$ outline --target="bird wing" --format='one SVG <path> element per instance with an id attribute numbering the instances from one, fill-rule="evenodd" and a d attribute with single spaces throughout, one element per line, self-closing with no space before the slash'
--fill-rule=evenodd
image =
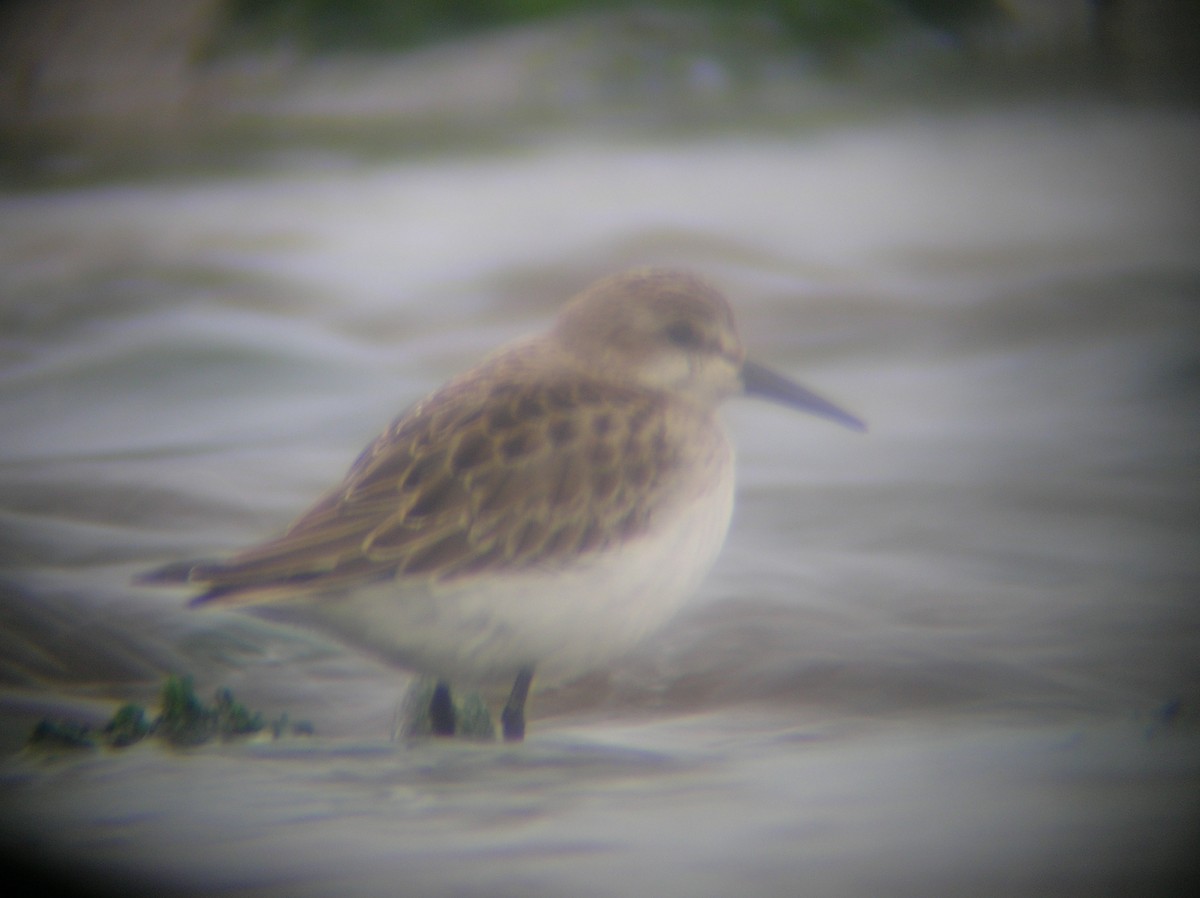
<path id="1" fill-rule="evenodd" d="M 692 453 L 712 443 L 695 437 L 712 423 L 697 410 L 679 409 L 658 391 L 602 384 L 565 366 L 554 378 L 525 376 L 519 358 L 495 360 L 487 370 L 458 378 L 399 418 L 363 452 L 343 480 L 277 538 L 248 549 L 221 563 L 196 564 L 187 570 L 186 579 L 208 589 L 193 602 L 247 603 L 277 600 L 302 592 L 335 590 L 365 581 L 403 577 L 445 580 L 490 572 L 507 572 L 554 566 L 643 532 L 680 478 L 672 476 Z"/>

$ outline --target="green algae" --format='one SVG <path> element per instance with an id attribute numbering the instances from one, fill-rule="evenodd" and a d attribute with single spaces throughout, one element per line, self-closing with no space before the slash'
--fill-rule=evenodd
<path id="1" fill-rule="evenodd" d="M 151 738 L 175 747 L 197 746 L 214 741 L 228 741 L 260 736 L 276 739 L 292 735 L 311 735 L 312 726 L 304 722 L 291 723 L 286 714 L 275 720 L 268 720 L 259 712 L 251 711 L 235 699 L 231 691 L 223 686 L 217 690 L 212 704 L 206 704 L 196 693 L 191 675 L 170 675 L 165 679 L 160 694 L 160 713 L 151 720 L 142 706 L 131 703 L 122 705 L 102 727 L 96 728 L 77 721 L 44 719 L 37 724 L 27 740 L 27 747 L 36 751 L 54 752 L 64 750 L 108 748 L 121 749 Z"/>

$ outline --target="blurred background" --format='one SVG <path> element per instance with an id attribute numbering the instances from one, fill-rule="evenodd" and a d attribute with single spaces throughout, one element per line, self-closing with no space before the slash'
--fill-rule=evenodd
<path id="1" fill-rule="evenodd" d="M 6 0 L 0 7 L 0 112 L 6 175 L 19 181 L 228 164 L 294 142 L 359 154 L 385 154 L 527 140 L 547 128 L 584 126 L 646 130 L 743 126 L 836 116 L 863 105 L 962 102 L 968 97 L 1102 96 L 1136 102 L 1195 102 L 1200 91 L 1196 5 L 1169 0 L 757 0 L 734 5 L 708 0 L 664 0 L 652 4 L 615 0 L 352 0 L 180 0 L 171 4 L 138 0 Z"/>
<path id="2" fill-rule="evenodd" d="M 85 892 L 259 895 L 1192 895 L 1200 840 L 1200 174 L 1200 5 L 1179 0 L 753 0 L 749 3 L 363 0 L 3 0 L 0 15 L 0 842 L 10 880 Z M 530 740 L 520 748 L 390 741 L 395 711 L 412 678 L 317 635 L 232 613 L 188 611 L 184 596 L 131 586 L 135 573 L 171 560 L 218 555 L 275 533 L 334 481 L 395 414 L 503 341 L 539 329 L 592 278 L 643 263 L 694 267 L 728 292 L 749 351 L 869 421 L 865 437 L 746 401 L 724 415 L 739 453 L 739 492 L 731 536 L 710 578 L 681 617 L 617 666 L 532 697 Z M 191 674 L 202 697 L 228 685 L 249 708 L 311 721 L 315 736 L 177 750 L 154 744 L 38 755 L 25 742 L 41 719 L 101 727 L 124 700 L 155 708 L 165 675 Z"/>

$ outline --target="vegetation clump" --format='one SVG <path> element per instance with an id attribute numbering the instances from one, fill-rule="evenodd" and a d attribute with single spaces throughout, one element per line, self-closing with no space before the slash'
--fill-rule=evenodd
<path id="1" fill-rule="evenodd" d="M 197 746 L 215 740 L 223 741 L 260 735 L 276 738 L 286 735 L 311 735 L 311 725 L 303 722 L 291 724 L 285 714 L 279 719 L 267 721 L 260 712 L 252 712 L 235 700 L 229 688 L 217 689 L 213 705 L 206 704 L 196 695 L 191 675 L 166 677 L 161 692 L 160 713 L 151 721 L 142 707 L 132 703 L 121 706 L 104 726 L 98 729 L 75 721 L 57 721 L 45 719 L 38 723 L 27 741 L 30 748 L 48 751 L 66 749 L 125 748 L 148 738 L 155 738 L 175 747 Z"/>

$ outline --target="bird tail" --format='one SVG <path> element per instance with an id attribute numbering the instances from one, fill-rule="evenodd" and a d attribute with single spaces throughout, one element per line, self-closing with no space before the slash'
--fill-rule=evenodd
<path id="1" fill-rule="evenodd" d="M 207 559 L 174 562 L 136 575 L 133 580 L 136 585 L 153 587 L 192 586 L 208 587 L 206 591 L 190 600 L 189 605 L 200 605 L 226 594 L 229 589 L 209 586 L 213 576 L 225 568 L 220 562 Z"/>
<path id="2" fill-rule="evenodd" d="M 133 582 L 138 585 L 159 586 L 183 585 L 205 578 L 199 569 L 213 566 L 213 562 L 207 560 L 175 561 L 165 565 L 136 575 Z"/>

